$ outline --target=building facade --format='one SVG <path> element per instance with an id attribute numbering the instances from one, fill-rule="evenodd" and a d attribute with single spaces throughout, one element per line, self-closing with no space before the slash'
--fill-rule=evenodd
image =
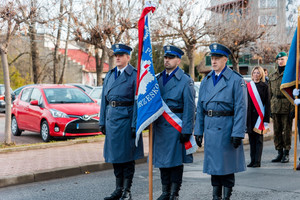
<path id="1" fill-rule="evenodd" d="M 237 13 L 246 18 L 253 20 L 256 26 L 266 27 L 267 31 L 263 38 L 258 40 L 256 43 L 260 43 L 265 42 L 269 44 L 273 43 L 273 46 L 282 46 L 290 44 L 294 33 L 297 17 L 297 6 L 300 2 L 300 0 L 217 0 L 211 0 L 210 6 L 207 10 L 211 11 L 211 22 L 217 24 L 221 24 L 226 21 L 235 20 L 234 15 Z M 260 60 L 256 60 L 257 58 L 253 57 L 251 53 L 251 47 L 256 45 L 249 44 L 242 52 L 239 63 L 241 74 L 249 74 L 254 65 L 261 65 Z M 274 63 L 269 63 L 262 67 L 270 68 L 274 67 Z M 206 66 L 211 66 L 208 57 L 206 60 Z M 230 67 L 230 60 L 228 63 Z"/>

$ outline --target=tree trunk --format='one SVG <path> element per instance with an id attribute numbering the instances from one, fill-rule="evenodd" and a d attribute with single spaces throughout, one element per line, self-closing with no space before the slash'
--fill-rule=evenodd
<path id="1" fill-rule="evenodd" d="M 102 51 L 101 60 L 99 57 L 99 47 L 98 49 L 97 47 L 95 56 L 96 60 L 96 66 L 97 80 L 97 84 L 98 86 L 103 84 L 102 81 L 103 83 L 102 79 L 103 69 L 104 64 L 105 56 L 106 55 L 105 50 L 102 49 Z"/>
<path id="2" fill-rule="evenodd" d="M 194 80 L 195 76 L 195 72 L 194 59 L 194 48 L 188 48 L 187 51 L 187 56 L 189 60 L 189 73 L 192 79 Z"/>
<path id="3" fill-rule="evenodd" d="M 109 70 L 113 69 L 115 66 L 114 54 L 109 54 L 108 52 L 109 56 L 108 54 L 109 58 Z"/>
<path id="4" fill-rule="evenodd" d="M 63 4 L 64 0 L 60 0 L 60 11 L 59 16 L 60 14 L 59 20 L 59 24 L 58 29 L 57 38 L 54 51 L 54 55 L 53 70 L 53 82 L 55 85 L 58 81 L 57 80 L 57 73 L 59 61 L 58 55 L 59 51 L 60 43 L 61 32 L 63 19 L 62 13 L 63 15 Z"/>
<path id="5" fill-rule="evenodd" d="M 5 143 L 7 144 L 11 144 L 11 102 L 10 85 L 9 70 L 8 66 L 7 57 L 7 51 L 2 49 L 0 49 L 1 58 L 2 62 L 3 72 L 4 77 L 5 93 L 5 100 L 6 104 L 5 117 Z"/>
<path id="6" fill-rule="evenodd" d="M 39 53 L 37 45 L 36 38 L 37 32 L 35 27 L 36 23 L 34 22 L 29 25 L 29 26 L 30 46 L 31 50 L 32 68 L 33 76 L 33 81 L 35 84 L 40 83 L 41 68 L 39 56 Z"/>
<path id="7" fill-rule="evenodd" d="M 71 16 L 70 16 L 72 13 L 72 2 L 74 1 L 70 0 L 70 9 L 68 21 L 67 30 L 67 36 L 65 44 L 65 53 L 63 63 L 62 70 L 59 81 L 58 83 L 61 84 L 64 82 L 64 74 L 67 63 L 68 48 L 68 44 L 70 33 L 71 20 Z"/>
<path id="8" fill-rule="evenodd" d="M 236 58 L 233 58 L 232 60 L 232 64 L 233 70 L 236 70 L 234 71 L 239 72 L 239 67 L 238 60 L 240 59 Z"/>

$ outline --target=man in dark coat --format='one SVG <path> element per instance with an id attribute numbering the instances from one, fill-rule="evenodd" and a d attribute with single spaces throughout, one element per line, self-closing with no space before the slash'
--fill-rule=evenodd
<path id="1" fill-rule="evenodd" d="M 103 200 L 123 200 L 131 199 L 131 194 L 130 190 L 135 169 L 135 160 L 142 158 L 144 156 L 142 140 L 140 137 L 138 147 L 135 146 L 136 109 L 135 95 L 137 71 L 134 67 L 129 64 L 130 58 L 130 53 L 132 49 L 128 46 L 123 44 L 116 44 L 112 46 L 114 52 L 116 63 L 116 67 L 108 72 L 104 80 L 101 105 L 100 114 L 100 119 L 99 123 L 101 132 L 106 135 L 104 147 L 104 157 L 106 162 L 113 164 L 114 172 L 116 179 L 116 189 L 112 194 Z"/>
<path id="2" fill-rule="evenodd" d="M 280 90 L 282 80 L 284 71 L 287 61 L 287 54 L 284 52 L 280 52 L 276 57 L 276 61 L 277 65 L 275 68 L 275 72 L 271 73 L 269 79 L 269 84 L 271 103 L 271 118 L 273 119 L 274 133 L 274 142 L 275 148 L 278 152 L 278 155 L 271 162 L 278 162 L 285 163 L 289 162 L 289 152 L 291 148 L 292 128 L 294 110 L 294 106 L 289 101 Z"/>
<path id="3" fill-rule="evenodd" d="M 246 170 L 244 152 L 242 140 L 245 136 L 247 108 L 247 94 L 246 85 L 241 75 L 227 67 L 228 56 L 232 53 L 226 46 L 216 43 L 210 44 L 212 66 L 212 70 L 203 80 L 200 87 L 196 118 L 194 135 L 196 136 L 196 142 L 200 148 L 202 145 L 203 134 L 205 139 L 203 172 L 211 175 L 211 183 L 213 187 L 213 199 L 216 200 L 222 199 L 222 188 L 224 185 L 224 200 L 230 199 L 235 182 L 234 173 L 241 172 Z"/>
<path id="4" fill-rule="evenodd" d="M 154 166 L 160 169 L 163 194 L 157 200 L 171 200 L 179 198 L 179 191 L 182 183 L 183 169 L 183 163 L 191 163 L 193 160 L 192 154 L 186 155 L 186 150 L 184 144 L 185 142 L 189 141 L 191 134 L 192 136 L 194 122 L 195 108 L 195 100 L 194 81 L 178 67 L 181 61 L 181 57 L 185 52 L 174 46 L 168 45 L 164 47 L 164 60 L 165 70 L 157 76 L 161 94 L 163 100 L 173 113 L 182 120 L 182 129 L 181 133 L 174 128 L 162 115 L 153 123 L 153 133 L 154 137 L 153 142 L 153 160 Z"/>

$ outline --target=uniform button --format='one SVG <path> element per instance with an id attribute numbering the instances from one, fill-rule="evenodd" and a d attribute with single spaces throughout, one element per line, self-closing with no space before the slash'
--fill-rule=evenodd
<path id="1" fill-rule="evenodd" d="M 218 130 L 221 130 L 221 128 L 218 128 Z"/>

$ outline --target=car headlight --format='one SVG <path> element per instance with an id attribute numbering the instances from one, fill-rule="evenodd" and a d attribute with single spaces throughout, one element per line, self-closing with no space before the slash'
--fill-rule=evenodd
<path id="1" fill-rule="evenodd" d="M 50 109 L 50 111 L 53 117 L 56 118 L 69 118 L 69 116 L 63 112 L 59 111 L 55 109 Z"/>

